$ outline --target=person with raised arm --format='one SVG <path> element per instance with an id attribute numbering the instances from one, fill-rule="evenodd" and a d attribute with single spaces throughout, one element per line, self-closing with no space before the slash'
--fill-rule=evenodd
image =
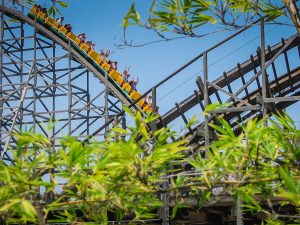
<path id="1" fill-rule="evenodd" d="M 133 91 L 137 91 L 137 85 L 139 80 L 137 76 L 137 80 L 136 81 L 133 77 L 133 80 L 129 81 L 130 86 L 131 86 Z"/>
<path id="2" fill-rule="evenodd" d="M 88 46 L 89 47 L 88 52 L 94 51 L 94 49 L 95 43 L 94 43 L 91 41 L 87 41 L 86 43 Z"/>
<path id="3" fill-rule="evenodd" d="M 84 33 L 80 33 L 82 34 L 78 34 L 78 37 L 80 41 L 79 45 L 83 43 L 85 43 L 86 39 L 86 34 Z"/>
<path id="4" fill-rule="evenodd" d="M 102 60 L 107 61 L 107 59 L 111 53 L 110 49 L 108 49 L 105 53 L 104 49 L 101 49 L 99 54 Z"/>
<path id="5" fill-rule="evenodd" d="M 58 23 L 58 27 L 61 27 L 64 20 L 64 17 L 60 17 L 62 18 L 57 18 L 56 21 Z"/>
<path id="6" fill-rule="evenodd" d="M 129 80 L 130 74 L 129 69 L 130 67 L 127 68 L 126 66 L 122 74 L 122 77 L 125 82 L 128 82 Z"/>

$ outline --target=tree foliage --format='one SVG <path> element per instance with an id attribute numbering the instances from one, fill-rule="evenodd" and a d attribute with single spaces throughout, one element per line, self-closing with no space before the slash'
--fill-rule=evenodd
<path id="1" fill-rule="evenodd" d="M 151 0 L 152 3 L 148 11 L 148 15 L 143 19 L 138 12 L 138 3 L 133 3 L 123 19 L 123 24 L 125 37 L 125 44 L 129 44 L 126 38 L 126 31 L 130 25 L 136 25 L 156 32 L 162 39 L 167 40 L 180 36 L 201 37 L 223 30 L 229 30 L 243 27 L 264 16 L 268 16 L 267 21 L 270 23 L 279 22 L 275 20 L 282 15 L 289 17 L 292 23 L 297 29 L 299 31 L 300 26 L 299 13 L 297 8 L 296 1 L 292 0 L 273 1 L 269 0 L 188 0 Z M 217 25 L 214 30 L 209 29 L 205 26 L 210 24 Z M 175 35 L 169 35 L 170 33 Z M 286 6 L 286 8 L 281 7 Z"/>
<path id="2" fill-rule="evenodd" d="M 239 197 L 243 203 L 244 210 L 254 213 L 263 213 L 266 224 L 296 224 L 300 222 L 300 217 L 291 215 L 294 209 L 299 216 L 300 198 L 300 172 L 299 168 L 300 162 L 300 134 L 291 118 L 286 115 L 280 115 L 268 120 L 270 126 L 263 126 L 263 120 L 253 119 L 243 126 L 240 134 L 237 136 L 228 123 L 223 119 L 219 119 L 220 125 L 210 124 L 218 133 L 218 140 L 212 142 L 209 148 L 209 155 L 206 159 L 199 155 L 187 160 L 193 166 L 195 175 L 194 177 L 188 176 L 180 176 L 176 179 L 182 181 L 180 190 L 186 189 L 200 198 L 200 202 L 204 203 L 213 197 L 218 196 L 228 196 Z M 279 207 L 289 205 L 291 210 L 287 213 L 282 213 Z M 182 197 L 182 191 L 177 191 L 178 200 Z"/>
<path id="3" fill-rule="evenodd" d="M 53 16 L 57 15 L 61 15 L 61 11 L 60 8 L 66 8 L 70 5 L 69 4 L 67 1 L 57 0 L 46 0 L 43 5 L 44 8 L 45 6 L 48 10 L 48 14 Z M 20 0 L 16 1 L 12 1 L 12 2 L 16 2 L 21 5 L 28 7 L 32 7 L 32 5 L 36 4 L 40 4 L 40 1 L 36 0 Z"/>
<path id="4" fill-rule="evenodd" d="M 144 121 L 139 113 L 135 118 L 135 127 L 131 127 L 127 130 L 115 127 L 105 141 L 84 143 L 70 137 L 66 137 L 61 140 L 61 147 L 57 149 L 52 146 L 51 141 L 43 136 L 29 132 L 16 134 L 18 142 L 16 149 L 11 149 L 12 163 L 6 166 L 4 162 L 0 162 L 0 214 L 7 223 L 33 223 L 44 224 L 51 219 L 51 221 L 84 224 L 86 220 L 91 224 L 106 224 L 108 220 L 108 213 L 114 213 L 117 219 L 127 216 L 134 220 L 138 220 L 155 216 L 155 209 L 161 205 L 159 199 L 160 185 L 163 181 L 163 175 L 173 160 L 182 158 L 185 149 L 183 140 L 171 144 L 166 141 L 173 133 L 165 128 L 159 130 L 154 133 L 147 131 L 146 127 L 154 118 L 149 117 Z M 155 144 L 150 144 L 153 139 L 157 140 Z"/>
<path id="5" fill-rule="evenodd" d="M 112 213 L 120 220 L 127 216 L 136 220 L 155 217 L 155 209 L 161 206 L 159 195 L 166 173 L 173 171 L 171 165 L 174 160 L 180 160 L 191 165 L 193 169 L 188 177 L 185 173 L 173 174 L 169 176 L 172 181 L 168 191 L 173 192 L 177 199 L 177 203 L 173 209 L 172 217 L 181 207 L 188 207 L 183 200 L 185 195 L 195 196 L 202 205 L 217 195 L 227 195 L 241 199 L 245 210 L 264 213 L 265 217 L 264 222 L 270 224 L 300 224 L 299 217 L 282 213 L 277 205 L 290 205 L 299 215 L 300 199 L 300 149 L 299 145 L 300 133 L 289 116 L 274 116 L 274 120 L 269 120 L 270 126 L 265 127 L 262 120 L 250 120 L 241 127 L 242 132 L 237 135 L 222 117 L 219 121 L 220 125 L 211 124 L 212 128 L 218 132 L 218 139 L 209 146 L 208 158 L 203 158 L 200 153 L 188 158 L 183 153 L 187 150 L 184 139 L 170 144 L 167 140 L 175 134 L 165 127 L 153 133 L 147 129 L 147 125 L 156 118 L 150 116 L 145 120 L 138 114 L 134 117 L 135 125 L 127 130 L 116 127 L 102 142 L 94 141 L 85 144 L 68 136 L 61 140 L 61 147 L 57 148 L 51 145 L 51 140 L 41 135 L 28 132 L 16 134 L 18 142 L 16 149 L 11 149 L 12 163 L 0 162 L 0 215 L 9 223 L 32 223 L 45 224 L 50 217 L 53 221 L 74 223 L 107 224 L 108 214 Z M 214 0 L 209 1 L 199 0 L 154 0 L 149 11 L 149 18 L 143 23 L 134 3 L 124 18 L 123 25 L 126 30 L 129 25 L 138 25 L 155 31 L 164 39 L 167 32 L 194 37 L 200 37 L 206 34 L 195 32 L 207 24 L 221 24 L 227 29 L 241 27 L 264 15 L 269 15 L 269 21 L 274 21 L 281 15 L 289 16 L 298 29 L 297 15 L 293 11 L 289 1 L 281 1 L 288 7 L 287 11 L 280 9 L 281 6 L 269 1 L 226 0 L 222 1 Z M 63 3 L 59 3 L 63 7 L 67 6 Z M 275 206 L 274 199 L 278 199 Z M 51 13 L 58 12 L 54 9 Z"/>
<path id="6" fill-rule="evenodd" d="M 134 117 L 135 125 L 126 130 L 115 126 L 104 141 L 91 141 L 86 144 L 67 136 L 61 140 L 61 147 L 53 148 L 51 140 L 43 136 L 29 132 L 15 134 L 18 141 L 16 149 L 11 149 L 12 162 L 6 165 L 5 162 L 0 162 L 0 214 L 8 224 L 17 223 L 27 223 L 44 224 L 51 221 L 81 224 L 107 224 L 110 213 L 119 220 L 125 217 L 134 221 L 156 217 L 156 209 L 162 205 L 159 196 L 162 190 L 162 184 L 170 180 L 170 185 L 165 191 L 172 193 L 176 203 L 170 216 L 174 217 L 179 209 L 189 207 L 184 200 L 186 196 L 197 198 L 202 206 L 217 196 L 231 196 L 242 201 L 244 210 L 262 214 L 264 224 L 295 224 L 300 222 L 299 217 L 281 210 L 281 206 L 290 206 L 298 215 L 300 204 L 300 144 L 300 132 L 288 115 L 278 116 L 268 120 L 270 126 L 263 126 L 263 120 L 252 119 L 243 125 L 241 133 L 237 135 L 223 118 L 219 118 L 219 125 L 210 124 L 218 133 L 218 139 L 208 147 L 209 153 L 206 159 L 200 153 L 189 155 L 184 140 L 169 143 L 169 138 L 175 134 L 168 129 L 163 128 L 153 133 L 148 131 L 147 126 L 157 118 L 151 117 L 144 119 L 138 114 Z M 191 164 L 191 171 L 180 171 L 178 165 Z M 173 165 L 176 160 L 176 169 Z"/>

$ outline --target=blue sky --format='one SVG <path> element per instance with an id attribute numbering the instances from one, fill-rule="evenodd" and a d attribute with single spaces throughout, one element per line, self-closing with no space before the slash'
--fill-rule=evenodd
<path id="1" fill-rule="evenodd" d="M 229 35 L 228 32 L 219 33 L 200 39 L 195 39 L 189 38 L 149 45 L 141 48 L 129 48 L 119 49 L 114 45 L 121 42 L 122 34 L 122 19 L 133 1 L 127 0 L 68 0 L 69 4 L 68 8 L 62 10 L 65 22 L 73 24 L 73 33 L 79 33 L 86 32 L 88 41 L 89 39 L 96 43 L 96 50 L 105 49 L 111 49 L 113 52 L 111 58 L 118 61 L 120 72 L 126 66 L 130 66 L 132 76 L 139 77 L 139 83 L 138 90 L 142 93 L 197 55 L 203 51 Z M 259 31 L 258 27 L 245 32 L 238 37 L 216 51 L 209 55 L 209 64 L 215 63 L 209 69 L 209 75 L 211 80 L 222 75 L 222 72 L 235 67 L 237 62 L 242 62 L 249 57 L 250 54 L 255 54 L 255 51 L 260 42 L 259 38 Z M 189 96 L 196 87 L 195 82 L 196 75 L 202 75 L 202 61 L 199 62 L 158 90 L 158 96 L 161 113 L 166 112 L 169 108 L 174 107 L 174 102 L 179 102 Z M 277 26 L 268 26 L 266 29 L 267 44 L 272 45 L 279 41 L 281 37 L 288 37 L 294 33 L 293 29 L 287 27 Z M 130 38 L 137 42 L 143 42 L 151 40 L 156 40 L 157 36 L 150 32 L 136 27 L 132 27 L 129 32 Z M 137 1 L 142 17 L 146 15 L 146 7 L 151 1 Z M 296 120 L 300 120 L 300 116 L 294 112 L 297 109 L 291 109 Z"/>

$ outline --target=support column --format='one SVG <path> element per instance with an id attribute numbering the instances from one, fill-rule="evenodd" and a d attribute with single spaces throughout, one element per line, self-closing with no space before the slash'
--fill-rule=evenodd
<path id="1" fill-rule="evenodd" d="M 71 73 L 71 55 L 70 50 L 71 46 L 70 39 L 68 43 L 69 44 L 68 49 L 68 134 L 71 135 L 72 123 L 71 108 L 72 110 L 72 91 L 71 78 L 72 80 Z"/>
<path id="2" fill-rule="evenodd" d="M 24 45 L 24 40 L 26 40 L 22 38 L 22 37 L 26 36 L 23 34 L 25 34 L 24 29 L 24 24 L 25 23 L 21 22 L 21 40 L 20 39 L 21 45 L 21 49 L 20 56 L 21 60 L 20 69 L 20 83 L 23 83 L 24 64 L 24 51 L 23 53 Z M 20 110 L 20 126 L 19 124 L 21 131 L 22 129 L 23 113 L 24 113 L 23 109 L 23 105 L 22 103 Z M 22 6 L 22 14 L 24 10 L 24 6 Z"/>
<path id="3" fill-rule="evenodd" d="M 36 102 L 37 96 L 36 92 L 37 82 L 37 70 L 36 66 L 37 62 L 37 27 L 36 29 L 37 23 L 36 18 L 35 18 L 34 35 L 34 50 L 33 67 L 34 79 L 32 88 L 33 92 L 33 115 L 32 113 L 33 121 L 33 131 L 36 132 L 36 120 L 35 116 L 36 108 Z"/>
<path id="4" fill-rule="evenodd" d="M 53 69 L 52 74 L 53 80 L 52 82 L 54 86 L 53 85 L 52 102 L 52 113 L 53 111 L 51 118 L 52 116 L 52 124 L 54 124 L 56 120 L 56 112 L 55 114 L 56 108 L 56 96 L 55 98 L 56 92 L 56 83 L 57 85 L 56 76 L 56 71 L 55 73 L 56 67 L 55 59 L 56 55 L 56 45 L 54 41 L 52 42 L 53 46 L 52 54 L 53 56 Z M 53 125 L 51 138 L 52 140 L 52 144 L 54 147 L 56 143 L 55 136 L 56 130 L 54 125 Z"/>
<path id="5" fill-rule="evenodd" d="M 2 42 L 4 39 L 4 15 L 2 9 L 1 11 L 1 23 L 0 34 L 1 38 L 0 49 L 0 99 L 4 98 L 3 97 L 2 93 L 3 77 L 3 57 L 3 42 Z M 0 116 L 2 119 L 3 113 L 3 101 L 0 101 Z M 3 130 L 2 124 L 2 120 L 1 118 L 0 127 L 0 140 L 2 140 L 2 128 Z M 2 145 L 2 143 L 0 143 L 0 155 L 3 150 Z M 2 7 L 4 4 L 4 0 L 2 0 L 1 5 Z"/>
<path id="6" fill-rule="evenodd" d="M 267 87 L 266 86 L 267 82 L 265 81 L 267 80 L 266 75 L 265 50 L 265 39 L 264 22 L 264 18 L 262 18 L 261 21 L 261 61 L 262 79 L 262 105 L 263 117 L 266 118 L 267 114 L 267 106 L 265 102 L 267 97 L 266 92 Z M 267 122 L 268 121 L 264 120 L 264 126 L 267 126 Z"/>
<path id="7" fill-rule="evenodd" d="M 86 112 L 87 116 L 86 125 L 87 123 L 87 136 L 91 135 L 90 134 L 90 100 L 91 102 L 90 93 L 90 80 L 89 73 L 87 70 L 86 76 L 86 80 L 87 96 L 87 103 L 88 103 Z"/>
<path id="8" fill-rule="evenodd" d="M 152 89 L 152 112 L 155 113 L 157 112 L 157 99 L 156 95 L 157 97 L 156 89 L 154 86 Z M 157 128 L 156 126 L 156 122 L 153 122 L 152 124 L 153 128 L 152 126 L 153 133 L 155 132 Z"/>
<path id="9" fill-rule="evenodd" d="M 205 109 L 207 107 L 209 103 L 208 94 L 208 73 L 207 56 L 207 52 L 204 52 L 203 55 L 203 73 L 204 79 L 203 77 L 204 89 L 204 105 Z M 206 151 L 205 156 L 207 159 L 208 152 L 207 154 L 209 142 L 209 132 L 208 119 L 208 115 L 205 115 L 205 128 L 204 126 L 205 132 L 205 143 Z"/>
<path id="10" fill-rule="evenodd" d="M 170 224 L 169 217 L 169 196 L 167 192 L 163 192 L 160 197 L 163 204 L 159 211 L 161 211 L 159 213 L 162 225 L 168 225 Z M 157 111 L 158 110 L 157 103 L 157 96 L 156 87 L 153 87 L 152 90 L 152 111 L 155 115 Z M 165 174 L 163 178 L 163 179 L 167 180 L 162 184 L 162 190 L 165 191 L 169 186 L 169 181 L 167 177 L 167 167 L 165 170 Z M 152 143 L 153 141 L 153 148 L 155 148 L 156 143 L 156 139 L 154 135 L 154 134 L 157 129 L 156 121 L 153 121 L 151 127 L 152 125 L 153 138 Z"/>
<path id="11" fill-rule="evenodd" d="M 105 73 L 105 91 L 104 98 L 105 102 L 104 109 L 104 117 L 105 121 L 104 124 L 108 122 L 109 120 L 108 104 L 108 92 L 109 94 L 108 85 L 108 73 Z M 105 129 L 105 135 L 104 133 L 105 137 L 107 133 L 109 129 L 108 130 L 108 126 L 106 126 Z"/>
<path id="12" fill-rule="evenodd" d="M 242 202 L 240 197 L 238 194 L 236 201 L 236 218 L 237 216 L 236 224 L 239 225 L 243 225 L 243 221 L 242 210 Z"/>

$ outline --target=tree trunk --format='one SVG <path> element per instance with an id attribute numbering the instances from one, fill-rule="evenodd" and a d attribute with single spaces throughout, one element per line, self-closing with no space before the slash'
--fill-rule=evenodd
<path id="1" fill-rule="evenodd" d="M 282 0 L 282 1 L 286 6 L 290 15 L 291 18 L 297 31 L 299 37 L 300 33 L 300 18 L 299 13 L 295 0 Z"/>
<path id="2" fill-rule="evenodd" d="M 38 203 L 35 208 L 37 212 L 38 221 L 39 225 L 45 225 L 46 223 L 45 224 L 44 214 L 41 206 L 40 203 Z"/>

